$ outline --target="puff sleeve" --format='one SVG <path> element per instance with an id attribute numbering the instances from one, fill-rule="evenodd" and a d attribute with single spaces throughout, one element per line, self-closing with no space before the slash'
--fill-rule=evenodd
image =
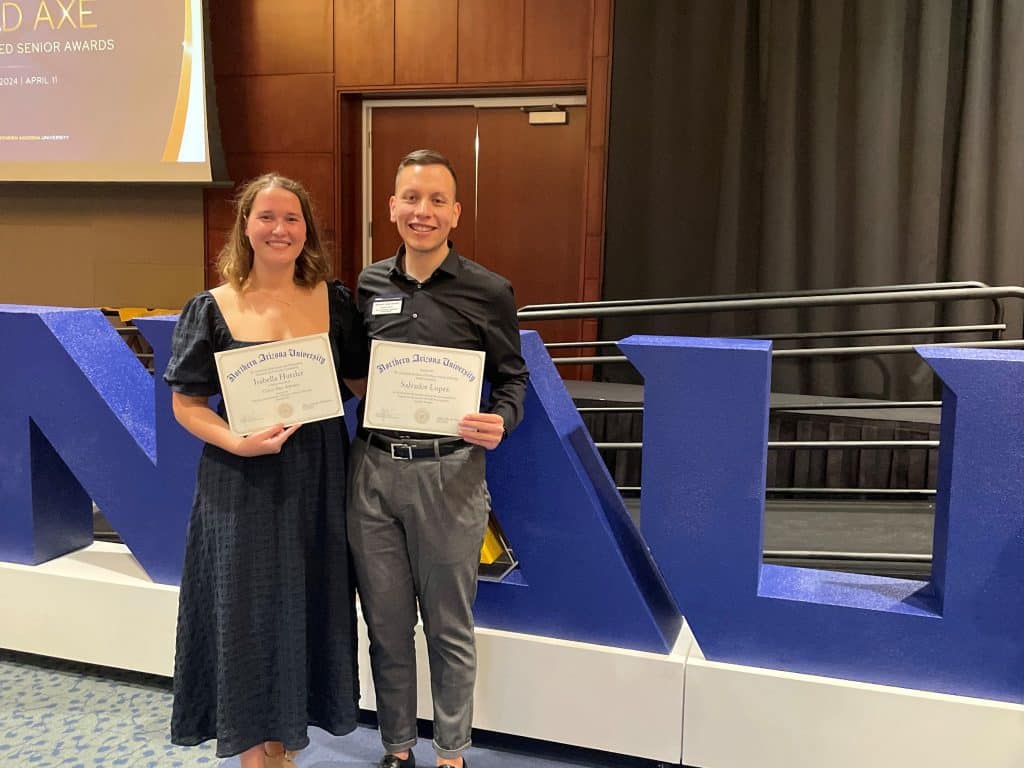
<path id="1" fill-rule="evenodd" d="M 191 298 L 184 307 L 173 332 L 170 359 L 163 376 L 164 380 L 173 391 L 190 396 L 208 397 L 219 393 L 220 387 L 214 359 L 215 313 L 214 299 L 207 291 Z"/>

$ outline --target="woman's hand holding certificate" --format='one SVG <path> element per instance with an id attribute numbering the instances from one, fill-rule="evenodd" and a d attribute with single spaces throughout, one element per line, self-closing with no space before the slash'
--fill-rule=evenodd
<path id="1" fill-rule="evenodd" d="M 253 457 L 280 453 L 285 442 L 301 425 L 284 426 L 279 424 L 264 430 L 246 435 L 236 437 L 237 443 L 230 451 L 241 457 Z"/>
<path id="2" fill-rule="evenodd" d="M 459 436 L 459 421 L 467 415 L 479 411 L 485 354 L 481 351 L 373 340 L 371 347 L 370 365 L 363 421 L 364 427 L 402 432 Z"/>
<path id="3" fill-rule="evenodd" d="M 264 344 L 259 344 L 217 352 L 215 358 L 228 422 L 233 434 L 250 435 L 280 424 L 294 425 L 343 416 L 343 406 L 328 335 L 324 333 Z"/>

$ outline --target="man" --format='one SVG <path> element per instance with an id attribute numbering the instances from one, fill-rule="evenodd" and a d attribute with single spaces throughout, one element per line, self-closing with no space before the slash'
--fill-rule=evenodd
<path id="1" fill-rule="evenodd" d="M 528 373 L 521 352 L 513 294 L 509 281 L 458 255 L 448 238 L 461 213 L 454 170 L 443 154 L 418 149 L 400 161 L 389 213 L 404 243 L 394 257 L 367 267 L 359 277 L 357 298 L 370 338 L 485 351 L 484 376 L 491 386 L 486 412 L 466 414 L 459 423 L 459 438 L 360 429 L 350 463 L 348 530 L 363 614 L 369 629 L 371 662 L 384 755 L 378 768 L 410 768 L 416 764 L 411 748 L 416 742 L 416 675 L 414 639 L 418 603 L 428 649 L 434 717 L 434 743 L 438 766 L 464 767 L 462 753 L 470 744 L 476 662 L 472 612 L 480 551 L 489 515 L 490 500 L 486 486 L 484 449 L 493 449 L 521 420 Z"/>

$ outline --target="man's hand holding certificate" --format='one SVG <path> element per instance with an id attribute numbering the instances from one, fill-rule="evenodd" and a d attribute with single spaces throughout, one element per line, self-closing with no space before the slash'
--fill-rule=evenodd
<path id="1" fill-rule="evenodd" d="M 481 351 L 373 340 L 371 348 L 369 373 L 363 421 L 364 427 L 402 432 L 459 436 L 459 421 L 465 416 L 479 411 L 485 354 Z"/>
<path id="2" fill-rule="evenodd" d="M 343 406 L 328 333 L 227 350 L 214 354 L 228 422 L 233 434 L 248 435 L 278 424 L 294 425 L 343 416 Z"/>

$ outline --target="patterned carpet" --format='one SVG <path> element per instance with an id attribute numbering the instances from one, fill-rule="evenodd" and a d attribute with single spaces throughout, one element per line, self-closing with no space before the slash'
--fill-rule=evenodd
<path id="1" fill-rule="evenodd" d="M 0 766 L 24 768 L 190 768 L 197 766 L 237 768 L 238 758 L 221 761 L 215 757 L 213 742 L 187 749 L 170 745 L 168 729 L 171 704 L 170 682 L 167 678 L 96 667 L 54 659 L 0 650 Z M 475 768 L 565 768 L 572 765 L 593 768 L 646 768 L 655 764 L 648 761 L 498 735 L 474 733 L 475 746 L 467 752 L 467 761 Z M 310 728 L 311 746 L 298 757 L 298 768 L 372 768 L 380 756 L 380 741 L 375 729 L 364 726 L 345 738 L 335 738 L 317 729 Z M 414 748 L 420 766 L 433 766 L 433 755 L 427 735 Z"/>
<path id="2" fill-rule="evenodd" d="M 35 767 L 92 768 L 123 766 L 127 768 L 187 768 L 218 765 L 212 744 L 190 749 L 175 747 L 168 742 L 168 725 L 171 702 L 170 681 L 165 678 L 97 668 L 63 661 L 0 651 L 0 765 Z"/>

